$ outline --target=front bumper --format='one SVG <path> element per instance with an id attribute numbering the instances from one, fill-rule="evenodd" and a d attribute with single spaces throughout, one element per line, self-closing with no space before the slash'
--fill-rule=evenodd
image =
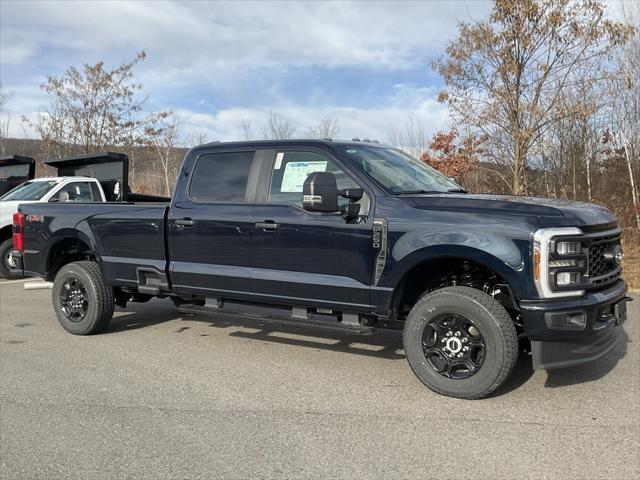
<path id="1" fill-rule="evenodd" d="M 621 280 L 608 288 L 597 292 L 589 293 L 579 298 L 551 300 L 521 300 L 520 305 L 521 314 L 526 333 L 531 342 L 534 368 L 550 369 L 572 366 L 595 360 L 604 356 L 616 346 L 618 335 L 616 327 L 626 320 L 627 284 Z M 580 318 L 580 327 L 568 324 L 563 327 L 556 325 L 552 319 L 564 317 Z"/>

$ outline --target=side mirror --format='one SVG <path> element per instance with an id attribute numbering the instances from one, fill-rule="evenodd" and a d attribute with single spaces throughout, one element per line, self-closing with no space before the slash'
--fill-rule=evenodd
<path id="1" fill-rule="evenodd" d="M 336 179 L 333 173 L 327 172 L 313 172 L 307 176 L 303 184 L 303 208 L 308 211 L 323 212 L 335 212 L 339 211 L 338 204 L 338 191 Z"/>

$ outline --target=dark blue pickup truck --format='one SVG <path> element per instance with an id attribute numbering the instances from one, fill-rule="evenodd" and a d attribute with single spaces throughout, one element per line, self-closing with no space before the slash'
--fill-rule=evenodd
<path id="1" fill-rule="evenodd" d="M 620 230 L 613 215 L 604 208 L 590 204 L 535 198 L 469 194 L 448 178 L 394 148 L 373 142 L 296 140 L 205 144 L 186 154 L 171 203 L 91 203 L 22 205 L 14 220 L 15 262 L 27 272 L 53 281 L 53 305 L 63 328 L 76 335 L 98 333 L 108 325 L 116 305 L 169 296 L 182 311 L 209 313 L 265 314 L 268 318 L 364 333 L 380 328 L 403 329 L 405 354 L 413 371 L 428 387 L 442 394 L 476 399 L 492 393 L 509 377 L 521 351 L 531 352 L 534 368 L 557 368 L 595 360 L 607 354 L 616 344 L 617 326 L 626 319 L 627 286 L 621 277 Z"/>

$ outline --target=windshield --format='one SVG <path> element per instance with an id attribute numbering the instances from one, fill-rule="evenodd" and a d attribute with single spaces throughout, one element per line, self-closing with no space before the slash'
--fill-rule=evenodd
<path id="1" fill-rule="evenodd" d="M 15 188 L 2 197 L 0 199 L 3 201 L 35 201 L 39 200 L 57 184 L 58 182 L 54 180 L 49 180 L 47 181 L 29 181 Z"/>
<path id="2" fill-rule="evenodd" d="M 452 180 L 420 161 L 396 149 L 354 145 L 346 145 L 337 147 L 360 169 L 390 193 L 396 194 L 411 193 L 442 193 L 462 191 L 461 187 Z"/>

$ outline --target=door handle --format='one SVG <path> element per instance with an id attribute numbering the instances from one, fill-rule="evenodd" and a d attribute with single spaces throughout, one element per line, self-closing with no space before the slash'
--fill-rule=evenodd
<path id="1" fill-rule="evenodd" d="M 279 229 L 280 225 L 279 224 L 272 221 L 267 221 L 263 222 L 259 222 L 255 223 L 255 227 L 259 229 L 261 229 L 265 231 L 271 231 Z"/>
<path id="2" fill-rule="evenodd" d="M 190 218 L 182 218 L 184 219 L 179 219 L 175 220 L 175 224 L 180 227 L 191 226 L 195 225 L 195 221 Z"/>

